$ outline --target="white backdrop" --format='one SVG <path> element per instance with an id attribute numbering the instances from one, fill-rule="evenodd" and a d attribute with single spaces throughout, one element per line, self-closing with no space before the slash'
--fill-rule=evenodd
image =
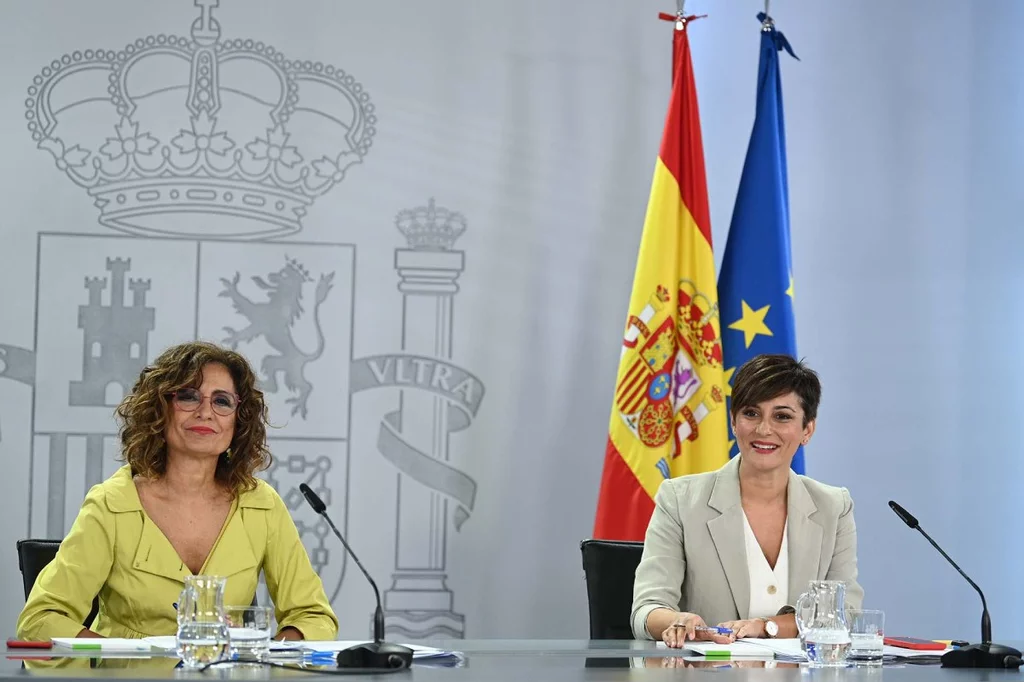
<path id="1" fill-rule="evenodd" d="M 12 624 L 23 602 L 13 544 L 21 536 L 59 536 L 73 517 L 86 488 L 116 467 L 109 406 L 138 364 L 175 341 L 199 337 L 222 341 L 253 324 L 253 339 L 238 346 L 257 364 L 278 363 L 272 479 L 289 501 L 349 637 L 366 636 L 373 596 L 293 492 L 300 480 L 319 488 L 386 593 L 389 628 L 396 635 L 585 637 L 586 603 L 577 543 L 591 531 L 625 307 L 668 91 L 671 26 L 655 17 L 673 3 L 596 0 L 581 8 L 538 0 L 502 5 L 441 0 L 426 3 L 224 0 L 212 10 L 220 35 L 189 0 L 36 0 L 7 6 L 0 36 L 0 138 L 5 209 L 0 229 L 0 371 L 0 493 L 7 521 L 0 528 L 0 620 Z M 1024 7 L 1010 0 L 987 2 L 983 11 L 952 1 L 854 4 L 778 0 L 772 13 L 802 61 L 782 57 L 789 146 L 798 344 L 825 384 L 818 432 L 806 462 L 810 475 L 851 488 L 857 505 L 861 566 L 868 604 L 888 610 L 890 633 L 976 638 L 978 601 L 948 566 L 885 508 L 890 497 L 902 501 L 988 591 L 997 639 L 1022 638 L 1019 542 L 1003 540 L 1021 516 L 1015 385 L 1024 375 L 1016 346 L 1020 322 L 1021 63 L 1012 57 Z M 715 241 L 721 254 L 753 115 L 760 2 L 693 2 L 687 9 L 712 15 L 692 25 Z M 192 40 L 213 42 L 219 100 L 201 100 L 204 60 Z M 165 148 L 177 170 L 141 184 L 123 181 L 124 163 L 158 167 Z M 207 146 L 214 167 L 247 171 L 249 180 L 215 181 L 199 168 L 195 149 Z M 302 292 L 302 310 L 288 336 L 284 319 L 292 283 Z M 221 293 L 229 290 L 257 306 L 238 313 Z M 330 289 L 317 307 L 317 282 L 333 273 Z"/>

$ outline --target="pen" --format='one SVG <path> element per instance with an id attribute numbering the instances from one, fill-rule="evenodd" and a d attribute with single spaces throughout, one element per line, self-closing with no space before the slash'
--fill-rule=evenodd
<path id="1" fill-rule="evenodd" d="M 724 635 L 732 634 L 733 632 L 731 629 L 722 627 L 714 627 L 708 626 L 706 627 L 694 627 L 695 631 L 713 632 L 714 633 Z"/>
<path id="2" fill-rule="evenodd" d="M 7 647 L 12 648 L 50 649 L 52 648 L 52 642 L 48 641 L 24 641 L 13 639 L 7 639 Z"/>

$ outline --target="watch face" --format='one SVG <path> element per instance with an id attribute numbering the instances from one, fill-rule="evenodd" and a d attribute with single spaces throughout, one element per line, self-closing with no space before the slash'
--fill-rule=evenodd
<path id="1" fill-rule="evenodd" d="M 778 634 L 778 624 L 772 620 L 768 620 L 765 624 L 765 628 L 766 632 L 769 636 L 774 637 Z"/>

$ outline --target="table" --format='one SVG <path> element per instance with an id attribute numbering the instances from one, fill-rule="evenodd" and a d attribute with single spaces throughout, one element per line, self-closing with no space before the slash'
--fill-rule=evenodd
<path id="1" fill-rule="evenodd" d="M 931 680 L 966 682 L 972 680 L 1023 680 L 1024 672 L 995 670 L 951 670 L 932 665 L 906 665 L 869 668 L 810 669 L 775 661 L 710 661 L 657 647 L 654 642 L 603 640 L 436 640 L 422 643 L 466 654 L 463 666 L 452 668 L 415 664 L 411 670 L 391 675 L 359 675 L 360 679 L 368 678 L 401 682 L 660 682 L 677 679 L 681 676 L 696 680 L 740 680 L 784 682 L 883 682 L 920 682 Z M 44 677 L 65 680 L 190 680 L 337 679 L 337 676 L 266 668 L 217 667 L 203 673 L 175 670 L 176 658 L 139 656 L 97 659 L 97 667 L 91 667 L 89 655 L 72 655 L 48 663 L 28 662 L 31 668 L 21 669 L 21 660 L 10 656 L 36 656 L 42 653 L 8 649 L 0 673 L 0 682 Z"/>

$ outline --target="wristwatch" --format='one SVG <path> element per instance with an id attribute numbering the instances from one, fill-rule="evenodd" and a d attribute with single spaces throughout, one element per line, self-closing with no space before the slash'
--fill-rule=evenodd
<path id="1" fill-rule="evenodd" d="M 764 623 L 765 634 L 770 638 L 776 638 L 779 631 L 779 626 L 775 621 L 768 617 L 762 617 L 761 619 Z"/>

